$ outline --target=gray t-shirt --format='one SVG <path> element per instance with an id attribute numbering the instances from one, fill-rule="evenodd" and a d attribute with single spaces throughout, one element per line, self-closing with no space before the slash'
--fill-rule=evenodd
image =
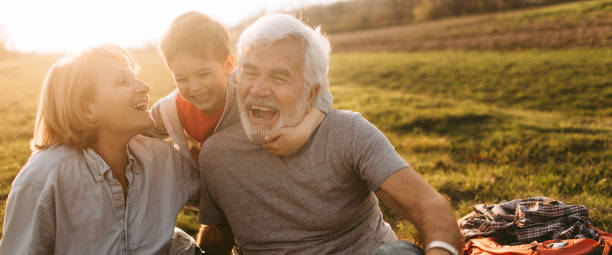
<path id="1" fill-rule="evenodd" d="M 239 122 L 215 134 L 205 142 L 200 158 L 202 184 L 200 203 L 200 223 L 211 225 L 228 221 L 235 235 L 236 242 L 246 254 L 371 254 L 373 250 L 384 242 L 398 240 L 389 225 L 384 221 L 373 191 L 377 191 L 382 182 L 398 170 L 409 166 L 398 154 L 382 132 L 358 113 L 333 110 L 325 118 L 307 143 L 295 154 L 288 158 L 275 156 L 248 140 Z"/>

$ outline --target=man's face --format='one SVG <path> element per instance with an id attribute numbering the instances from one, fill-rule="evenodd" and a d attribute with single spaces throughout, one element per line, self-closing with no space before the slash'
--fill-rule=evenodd
<path id="1" fill-rule="evenodd" d="M 260 144 L 264 142 L 264 137 L 277 128 L 288 126 L 295 126 L 302 119 L 310 105 L 313 97 L 311 91 L 305 91 L 303 74 L 305 49 L 301 41 L 294 39 L 285 39 L 269 45 L 261 44 L 255 44 L 248 50 L 240 67 L 240 74 L 238 103 L 242 124 L 249 139 L 254 142 Z"/>

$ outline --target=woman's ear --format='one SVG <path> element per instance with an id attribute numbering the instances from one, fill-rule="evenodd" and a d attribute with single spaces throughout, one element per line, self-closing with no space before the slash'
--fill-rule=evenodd
<path id="1" fill-rule="evenodd" d="M 231 54 L 230 53 L 224 63 L 224 68 L 225 74 L 229 76 L 232 72 L 234 68 L 234 56 Z"/>
<path id="2" fill-rule="evenodd" d="M 84 107 L 82 108 L 84 109 L 83 114 L 84 117 L 87 122 L 87 123 L 96 125 L 97 120 L 97 116 L 96 111 L 97 113 L 96 107 L 91 103 L 85 103 Z"/>

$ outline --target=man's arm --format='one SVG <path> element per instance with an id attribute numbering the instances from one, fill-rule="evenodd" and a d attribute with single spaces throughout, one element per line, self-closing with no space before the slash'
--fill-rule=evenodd
<path id="1" fill-rule="evenodd" d="M 463 239 L 448 201 L 444 198 L 428 184 L 411 168 L 403 168 L 393 174 L 383 182 L 376 194 L 383 203 L 396 211 L 403 217 L 411 221 L 422 235 L 423 242 L 426 246 L 433 241 L 443 241 L 453 246 L 459 253 L 463 247 Z M 445 249 L 437 248 L 433 248 L 426 254 L 449 254 Z"/>
<path id="2" fill-rule="evenodd" d="M 201 226 L 197 237 L 196 244 L 208 254 L 216 255 L 218 254 L 227 255 L 232 254 L 232 249 L 234 245 L 234 235 L 228 222 L 223 212 L 218 206 L 211 190 L 211 186 L 206 174 L 210 173 L 211 169 L 215 169 L 213 162 L 218 162 L 218 160 L 214 155 L 213 148 L 217 148 L 213 142 L 213 145 L 203 147 L 200 156 L 200 192 L 199 211 L 198 215 Z M 207 140 L 207 142 L 215 141 L 213 140 Z"/>

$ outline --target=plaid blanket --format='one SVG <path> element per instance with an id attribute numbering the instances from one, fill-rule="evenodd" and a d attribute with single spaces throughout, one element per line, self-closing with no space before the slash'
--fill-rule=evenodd
<path id="1" fill-rule="evenodd" d="M 529 243 L 536 241 L 587 238 L 599 239 L 598 233 L 593 229 L 589 227 L 588 208 L 583 205 L 566 205 L 562 202 L 545 197 L 533 197 L 531 198 L 514 200 L 492 205 L 479 204 L 474 206 L 474 211 L 459 220 L 460 228 L 467 239 L 474 237 L 497 237 L 501 244 L 513 245 Z"/>

